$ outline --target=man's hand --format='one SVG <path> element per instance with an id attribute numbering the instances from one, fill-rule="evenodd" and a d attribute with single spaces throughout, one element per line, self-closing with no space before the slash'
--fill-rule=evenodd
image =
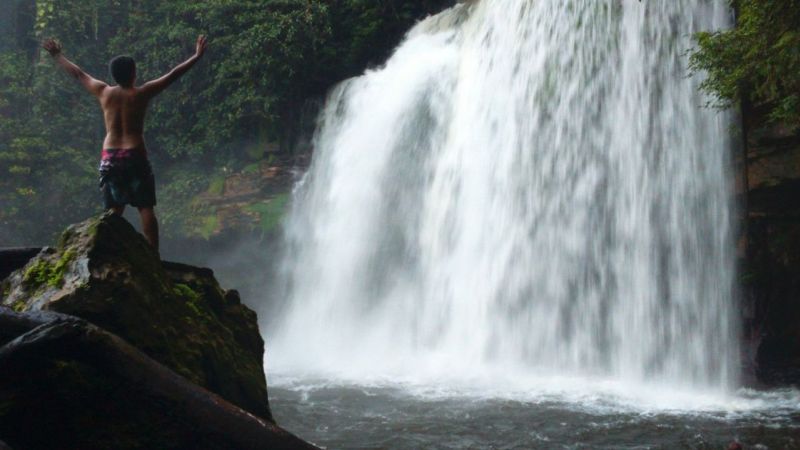
<path id="1" fill-rule="evenodd" d="M 140 92 L 144 93 L 149 98 L 155 97 L 179 78 L 198 62 L 205 52 L 207 45 L 207 41 L 206 36 L 201 35 L 197 37 L 196 46 L 196 51 L 194 55 L 172 69 L 171 71 L 157 79 L 149 81 L 140 86 Z"/>
<path id="2" fill-rule="evenodd" d="M 206 49 L 207 43 L 207 39 L 205 35 L 201 35 L 197 38 L 196 45 L 196 53 L 195 53 L 198 58 L 203 56 L 204 53 Z"/>
<path id="3" fill-rule="evenodd" d="M 62 45 L 58 42 L 52 38 L 48 38 L 43 42 L 42 46 L 53 58 L 61 54 L 62 49 Z"/>

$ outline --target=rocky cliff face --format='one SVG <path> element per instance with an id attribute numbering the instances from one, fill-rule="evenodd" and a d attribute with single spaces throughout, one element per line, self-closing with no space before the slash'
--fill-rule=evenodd
<path id="1" fill-rule="evenodd" d="M 242 305 L 236 291 L 222 290 L 210 270 L 172 263 L 164 263 L 127 221 L 110 213 L 67 228 L 56 248 L 46 248 L 0 284 L 0 439 L 20 448 L 52 448 L 52 438 L 65 439 L 77 448 L 257 448 L 225 434 L 239 427 L 252 430 L 255 441 L 278 439 L 281 448 L 303 448 L 306 444 L 273 425 L 262 361 L 264 343 L 258 332 L 255 313 Z M 200 424 L 215 430 L 196 430 Z M 36 434 L 40 428 L 51 432 Z"/>
<path id="2" fill-rule="evenodd" d="M 744 287 L 743 309 L 747 338 L 754 351 L 756 374 L 760 381 L 769 384 L 800 383 L 800 136 L 796 131 L 778 124 L 769 124 L 758 110 L 745 110 L 744 119 L 746 164 L 743 168 L 741 185 L 746 190 L 744 232 L 742 283 Z"/>

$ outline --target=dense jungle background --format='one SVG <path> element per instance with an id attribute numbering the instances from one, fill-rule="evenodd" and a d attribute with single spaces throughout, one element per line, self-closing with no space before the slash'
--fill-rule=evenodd
<path id="1" fill-rule="evenodd" d="M 54 37 L 64 44 L 64 54 L 93 76 L 110 82 L 107 64 L 115 55 L 128 54 L 136 58 L 140 83 L 158 76 L 191 55 L 197 34 L 208 34 L 211 47 L 206 59 L 152 104 L 147 123 L 148 148 L 156 173 L 162 234 L 167 238 L 210 238 L 228 227 L 269 233 L 286 205 L 291 176 L 282 169 L 306 162 L 318 104 L 332 85 L 382 61 L 415 21 L 453 2 L 442 0 L 405 1 L 337 0 L 214 0 L 201 2 L 141 0 L 7 0 L 0 5 L 0 199 L 0 246 L 43 245 L 65 226 L 100 211 L 96 166 L 104 131 L 100 111 L 94 100 L 54 65 L 38 45 L 44 37 Z"/>

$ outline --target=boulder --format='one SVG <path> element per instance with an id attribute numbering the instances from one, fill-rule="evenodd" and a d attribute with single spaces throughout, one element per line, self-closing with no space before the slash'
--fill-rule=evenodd
<path id="1" fill-rule="evenodd" d="M 262 364 L 263 342 L 258 331 L 255 313 L 242 305 L 236 292 L 221 289 L 211 270 L 161 262 L 159 256 L 124 218 L 111 214 L 105 214 L 72 226 L 64 232 L 55 248 L 46 248 L 0 284 L 0 304 L 19 312 L 52 311 L 78 317 L 113 333 L 191 382 L 203 387 L 247 411 L 272 422 Z"/>
<path id="2" fill-rule="evenodd" d="M 0 396 L 0 439 L 20 449 L 202 449 L 312 449 L 316 448 L 272 423 L 247 412 L 182 377 L 118 337 L 79 318 L 47 311 L 17 313 L 5 307 L 0 307 Z M 0 450 L 8 448 L 0 441 Z"/>

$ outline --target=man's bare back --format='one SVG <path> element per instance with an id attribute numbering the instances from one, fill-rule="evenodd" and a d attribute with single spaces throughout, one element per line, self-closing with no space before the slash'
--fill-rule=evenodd
<path id="1" fill-rule="evenodd" d="M 103 112 L 105 125 L 107 133 L 102 148 L 125 148 L 130 149 L 144 147 L 144 141 L 143 135 L 144 129 L 144 121 L 149 100 L 138 88 L 123 88 L 119 86 L 105 88 L 99 98 Z"/>
<path id="2" fill-rule="evenodd" d="M 148 103 L 156 96 L 184 74 L 203 56 L 206 48 L 206 38 L 201 36 L 197 38 L 195 54 L 163 76 L 137 87 L 135 62 L 129 57 L 118 57 L 111 61 L 112 76 L 118 84 L 111 86 L 90 76 L 63 55 L 61 45 L 52 39 L 45 40 L 43 47 L 66 72 L 82 84 L 84 88 L 98 99 L 103 112 L 106 131 L 100 169 L 105 206 L 118 214 L 123 213 L 126 203 L 139 208 L 144 234 L 154 249 L 158 249 L 158 225 L 153 209 L 156 203 L 154 179 L 147 159 L 144 138 L 144 124 Z"/>

